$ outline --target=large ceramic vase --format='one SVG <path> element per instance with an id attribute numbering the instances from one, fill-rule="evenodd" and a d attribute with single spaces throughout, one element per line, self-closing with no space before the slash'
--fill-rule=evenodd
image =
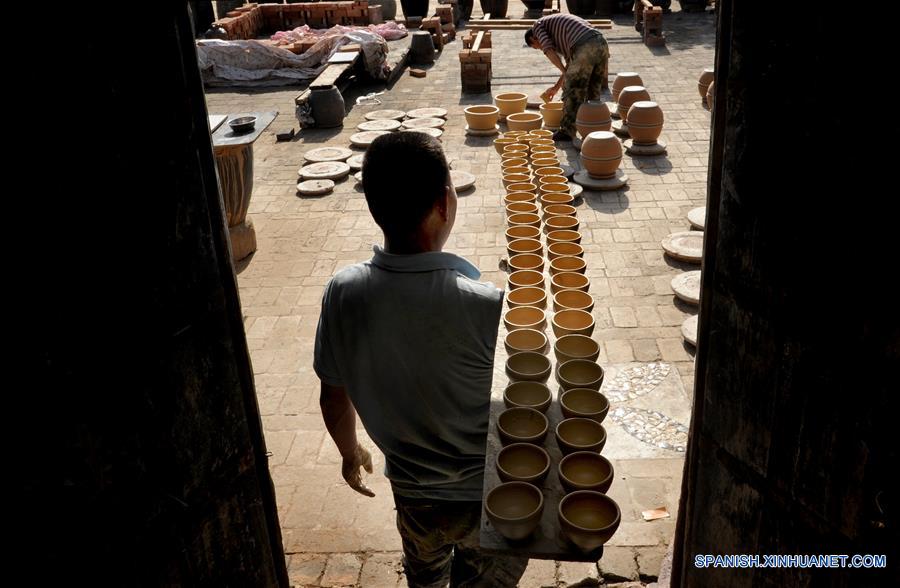
<path id="1" fill-rule="evenodd" d="M 490 14 L 492 19 L 501 19 L 507 17 L 508 4 L 508 0 L 480 0 L 481 7 L 484 14 Z"/>
<path id="2" fill-rule="evenodd" d="M 640 101 L 647 101 L 651 100 L 649 93 L 643 86 L 627 86 L 619 93 L 618 106 L 618 114 L 623 121 L 626 121 L 628 111 L 633 103 Z"/>
<path id="3" fill-rule="evenodd" d="M 643 82 L 640 76 L 635 72 L 619 72 L 616 77 L 612 85 L 611 91 L 613 99 L 613 102 L 618 102 L 618 98 L 621 91 L 627 86 L 643 86 Z"/>
<path id="4" fill-rule="evenodd" d="M 705 68 L 698 81 L 698 90 L 703 101 L 706 102 L 706 95 L 709 85 L 713 82 L 715 77 L 714 72 L 714 68 Z"/>
<path id="5" fill-rule="evenodd" d="M 623 152 L 621 144 L 617 137 L 610 131 L 596 131 L 587 135 L 582 145 L 581 154 L 582 165 L 588 172 L 591 177 L 601 179 L 613 177 L 621 162 Z"/>
<path id="6" fill-rule="evenodd" d="M 342 126 L 345 113 L 345 104 L 342 96 L 340 92 L 334 85 L 323 88 L 312 88 L 309 98 L 309 102 L 312 112 L 312 116 L 317 127 L 328 128 Z"/>
<path id="7" fill-rule="evenodd" d="M 579 134 L 584 138 L 594 131 L 606 131 L 610 130 L 612 122 L 609 109 L 603 100 L 589 100 L 581 104 L 576 114 L 576 127 Z"/>
<path id="8" fill-rule="evenodd" d="M 628 112 L 626 122 L 630 135 L 636 145 L 655 145 L 661 133 L 664 119 L 663 112 L 657 103 L 652 101 L 638 101 L 633 103 Z"/>
<path id="9" fill-rule="evenodd" d="M 395 19 L 397 10 L 397 5 L 396 0 L 379 0 L 378 4 L 379 3 L 382 7 L 382 14 L 384 21 L 388 22 Z"/>
<path id="10" fill-rule="evenodd" d="M 428 10 L 428 0 L 401 0 L 401 4 L 404 16 L 405 18 L 414 17 L 420 17 L 424 18 L 427 14 Z"/>

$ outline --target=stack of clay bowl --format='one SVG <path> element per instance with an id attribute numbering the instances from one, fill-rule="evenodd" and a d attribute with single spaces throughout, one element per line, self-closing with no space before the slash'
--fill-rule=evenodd
<path id="1" fill-rule="evenodd" d="M 510 115 L 518 113 L 524 113 L 527 106 L 527 94 L 516 92 L 510 92 L 497 95 L 494 100 L 499 112 L 500 120 L 505 121 Z"/>
<path id="2" fill-rule="evenodd" d="M 626 122 L 631 138 L 623 142 L 627 153 L 634 155 L 658 155 L 666 152 L 666 144 L 659 141 L 664 119 L 663 112 L 657 103 L 652 101 L 638 101 L 633 103 L 628 112 Z"/>
<path id="3" fill-rule="evenodd" d="M 620 135 L 629 136 L 627 117 L 629 110 L 634 103 L 640 101 L 650 101 L 651 97 L 645 87 L 634 85 L 623 88 L 619 95 L 617 108 L 619 116 L 621 120 L 619 123 L 612 125 L 613 131 Z"/>
<path id="4" fill-rule="evenodd" d="M 560 125 L 563 114 L 563 101 L 552 101 L 542 104 L 539 109 L 543 119 L 543 129 L 558 130 Z"/>
<path id="5" fill-rule="evenodd" d="M 619 118 L 618 108 L 617 105 L 621 91 L 628 86 L 644 86 L 643 81 L 639 75 L 635 72 L 619 72 L 614 81 L 611 90 L 613 100 L 614 108 L 610 108 L 612 118 Z"/>

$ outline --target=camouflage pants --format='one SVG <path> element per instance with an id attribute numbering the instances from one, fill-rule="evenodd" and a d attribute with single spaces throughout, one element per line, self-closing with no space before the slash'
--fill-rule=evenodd
<path id="1" fill-rule="evenodd" d="M 564 82 L 563 93 L 564 111 L 559 129 L 575 138 L 575 121 L 578 108 L 587 100 L 600 98 L 602 90 L 602 82 L 607 73 L 609 54 L 608 45 L 604 39 L 598 37 L 584 42 L 576 47 L 574 53 L 567 66 Z"/>
<path id="2" fill-rule="evenodd" d="M 404 569 L 409 587 L 424 588 L 443 588 L 449 582 L 451 588 L 514 588 L 527 567 L 528 559 L 519 557 L 486 555 L 479 550 L 480 523 L 482 504 L 477 502 L 431 501 L 405 498 L 394 494 L 397 513 L 397 526 L 401 536 L 404 554 Z"/>

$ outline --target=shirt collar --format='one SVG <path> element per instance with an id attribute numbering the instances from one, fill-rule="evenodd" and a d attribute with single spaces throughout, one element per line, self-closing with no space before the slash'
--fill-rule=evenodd
<path id="1" fill-rule="evenodd" d="M 374 256 L 370 262 L 376 266 L 389 271 L 402 272 L 423 272 L 448 269 L 454 270 L 466 277 L 476 280 L 481 276 L 480 271 L 469 261 L 457 255 L 445 252 L 428 252 L 406 255 L 400 255 L 387 253 L 379 245 L 373 245 Z"/>

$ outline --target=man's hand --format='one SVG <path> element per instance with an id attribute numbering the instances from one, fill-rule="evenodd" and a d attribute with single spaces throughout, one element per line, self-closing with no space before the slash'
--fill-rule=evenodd
<path id="1" fill-rule="evenodd" d="M 374 497 L 375 493 L 362 482 L 360 468 L 364 468 L 367 473 L 373 473 L 373 467 L 371 455 L 365 448 L 357 444 L 354 454 L 350 457 L 344 457 L 342 465 L 342 475 L 347 484 L 354 490 L 363 495 L 370 497 Z"/>
<path id="2" fill-rule="evenodd" d="M 555 85 L 545 91 L 540 95 L 542 100 L 546 103 L 551 101 L 557 92 L 559 88 Z"/>

